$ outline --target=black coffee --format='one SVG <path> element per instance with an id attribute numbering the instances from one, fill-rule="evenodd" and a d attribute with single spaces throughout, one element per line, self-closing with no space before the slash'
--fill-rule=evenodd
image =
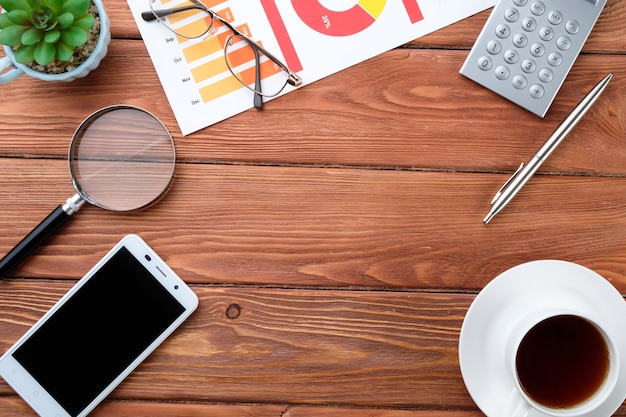
<path id="1" fill-rule="evenodd" d="M 551 408 L 567 408 L 575 406 L 590 398 L 602 385 L 607 375 L 609 367 L 609 352 L 605 339 L 595 326 L 583 318 L 572 315 L 561 315 L 544 320 L 532 328 L 524 337 L 518 349 L 516 360 L 516 367 L 520 384 L 528 396 L 539 404 Z"/>

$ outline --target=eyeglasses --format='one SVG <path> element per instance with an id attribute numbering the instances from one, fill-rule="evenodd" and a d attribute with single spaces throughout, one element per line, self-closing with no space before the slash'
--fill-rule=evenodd
<path id="1" fill-rule="evenodd" d="M 158 21 L 175 34 L 184 38 L 191 39 L 214 35 L 218 32 L 220 23 L 233 33 L 224 42 L 224 55 L 227 67 L 233 76 L 244 86 L 254 92 L 254 106 L 260 110 L 263 106 L 263 97 L 274 97 L 283 91 L 287 84 L 297 87 L 302 84 L 302 79 L 288 68 L 285 64 L 230 23 L 207 7 L 198 0 L 190 0 L 190 4 L 174 8 L 157 10 L 153 8 L 153 0 L 149 0 L 150 10 L 142 13 L 142 18 L 146 21 Z"/>

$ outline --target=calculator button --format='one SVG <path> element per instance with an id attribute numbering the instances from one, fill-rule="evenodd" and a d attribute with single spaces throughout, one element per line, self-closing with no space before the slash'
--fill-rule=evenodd
<path id="1" fill-rule="evenodd" d="M 497 78 L 501 80 L 505 80 L 509 77 L 510 73 L 510 70 L 505 66 L 498 66 L 495 71 L 496 78 Z"/>
<path id="2" fill-rule="evenodd" d="M 519 48 L 522 48 L 526 46 L 528 42 L 528 39 L 526 35 L 519 33 L 514 36 L 513 41 L 514 45 Z"/>
<path id="3" fill-rule="evenodd" d="M 511 31 L 510 27 L 508 25 L 504 24 L 499 24 L 501 25 L 498 25 L 495 32 L 498 37 L 502 39 L 506 38 L 510 35 Z"/>
<path id="4" fill-rule="evenodd" d="M 550 41 L 554 36 L 554 32 L 551 28 L 547 27 L 542 27 L 539 32 L 539 35 L 542 40 L 546 41 Z"/>
<path id="5" fill-rule="evenodd" d="M 575 20 L 571 20 L 567 22 L 565 27 L 567 32 L 571 34 L 577 34 L 580 30 L 580 23 Z"/>
<path id="6" fill-rule="evenodd" d="M 525 31 L 530 32 L 534 31 L 537 27 L 537 23 L 535 19 L 530 17 L 528 17 L 523 19 L 522 23 L 522 27 Z"/>
<path id="7" fill-rule="evenodd" d="M 529 91 L 530 94 L 532 98 L 538 99 L 542 98 L 545 93 L 545 91 L 544 87 L 538 84 L 532 85 Z"/>
<path id="8" fill-rule="evenodd" d="M 541 117 L 545 116 L 581 51 L 598 16 L 609 0 L 491 0 L 494 8 L 459 72 L 487 88 Z M 385 1 L 381 0 L 348 0 L 352 2 Z M 626 0 L 615 0 L 613 3 L 626 5 Z M 435 0 L 443 3 L 448 0 Z M 469 4 L 473 0 L 465 0 Z M 323 2 L 329 0 L 317 0 Z"/>
<path id="9" fill-rule="evenodd" d="M 531 54 L 535 57 L 540 57 L 544 55 L 546 51 L 546 49 L 544 45 L 540 43 L 533 43 L 530 48 L 530 50 Z"/>
<path id="10" fill-rule="evenodd" d="M 523 90 L 526 87 L 527 83 L 527 78 L 522 75 L 517 75 L 512 79 L 512 84 L 515 88 L 519 90 Z"/>
<path id="11" fill-rule="evenodd" d="M 526 60 L 522 61 L 521 67 L 522 71 L 529 74 L 533 73 L 536 69 L 536 63 L 534 60 L 530 59 L 524 59 Z"/>
<path id="12" fill-rule="evenodd" d="M 565 51 L 569 49 L 571 47 L 572 43 L 570 38 L 566 36 L 561 36 L 557 39 L 556 43 L 557 47 L 561 50 Z"/>
<path id="13" fill-rule="evenodd" d="M 507 21 L 511 23 L 515 22 L 518 20 L 520 15 L 518 10 L 514 8 L 508 8 L 505 12 L 504 16 Z"/>
<path id="14" fill-rule="evenodd" d="M 554 77 L 554 75 L 553 71 L 548 68 L 544 68 L 539 71 L 538 76 L 541 81 L 545 83 L 548 83 L 552 81 Z"/>
<path id="15" fill-rule="evenodd" d="M 563 20 L 563 16 L 561 12 L 557 11 L 551 11 L 548 15 L 548 20 L 551 24 L 555 25 L 559 25 L 562 21 Z"/>
<path id="16" fill-rule="evenodd" d="M 507 50 L 504 54 L 504 59 L 507 63 L 512 64 L 513 64 L 517 63 L 519 59 L 519 55 L 517 51 L 513 50 Z"/>
<path id="17" fill-rule="evenodd" d="M 502 48 L 501 43 L 495 40 L 492 40 L 488 42 L 487 46 L 487 50 L 490 54 L 495 55 L 500 53 Z"/>
<path id="18" fill-rule="evenodd" d="M 552 52 L 548 57 L 548 61 L 551 66 L 556 67 L 560 66 L 562 64 L 563 60 L 563 59 L 562 55 L 557 52 Z"/>
<path id="19" fill-rule="evenodd" d="M 490 70 L 492 67 L 492 61 L 489 57 L 483 56 L 478 60 L 478 66 L 481 70 L 486 71 Z"/>
<path id="20" fill-rule="evenodd" d="M 534 1 L 531 5 L 531 11 L 534 15 L 539 16 L 544 14 L 546 9 L 545 5 L 543 2 L 539 1 Z"/>

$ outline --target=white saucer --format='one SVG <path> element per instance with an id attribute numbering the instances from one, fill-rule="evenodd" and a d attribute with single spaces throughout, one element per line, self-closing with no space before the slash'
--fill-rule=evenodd
<path id="1" fill-rule="evenodd" d="M 517 317 L 526 312 L 557 305 L 566 308 L 584 308 L 600 320 L 607 333 L 612 334 L 620 356 L 620 375 L 614 390 L 605 403 L 587 417 L 609 417 L 617 410 L 626 397 L 626 303 L 620 294 L 605 278 L 582 266 L 564 261 L 542 260 L 519 265 L 504 272 L 485 286 L 469 308 L 462 326 L 459 343 L 459 356 L 461 372 L 466 386 L 471 396 L 483 413 L 490 417 L 500 417 L 506 402 L 515 385 L 513 377 L 506 367 L 505 348 L 511 325 Z M 543 417 L 547 415 L 534 409 L 529 416 Z"/>

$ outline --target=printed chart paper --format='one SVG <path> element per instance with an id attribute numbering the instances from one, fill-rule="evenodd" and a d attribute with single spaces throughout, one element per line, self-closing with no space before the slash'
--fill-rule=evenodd
<path id="1" fill-rule="evenodd" d="M 280 59 L 303 79 L 303 86 L 401 45 L 494 5 L 496 0 L 202 0 L 204 4 Z M 241 85 L 229 71 L 224 59 L 224 42 L 230 31 L 222 25 L 215 34 L 194 39 L 179 37 L 157 21 L 145 22 L 140 13 L 150 10 L 149 1 L 154 9 L 170 8 L 188 4 L 186 0 L 127 0 L 181 130 L 186 135 L 249 109 L 253 107 L 253 92 Z M 173 27 L 206 24 L 191 18 L 177 20 L 172 16 L 169 24 Z M 298 90 L 288 84 L 282 94 Z"/>

